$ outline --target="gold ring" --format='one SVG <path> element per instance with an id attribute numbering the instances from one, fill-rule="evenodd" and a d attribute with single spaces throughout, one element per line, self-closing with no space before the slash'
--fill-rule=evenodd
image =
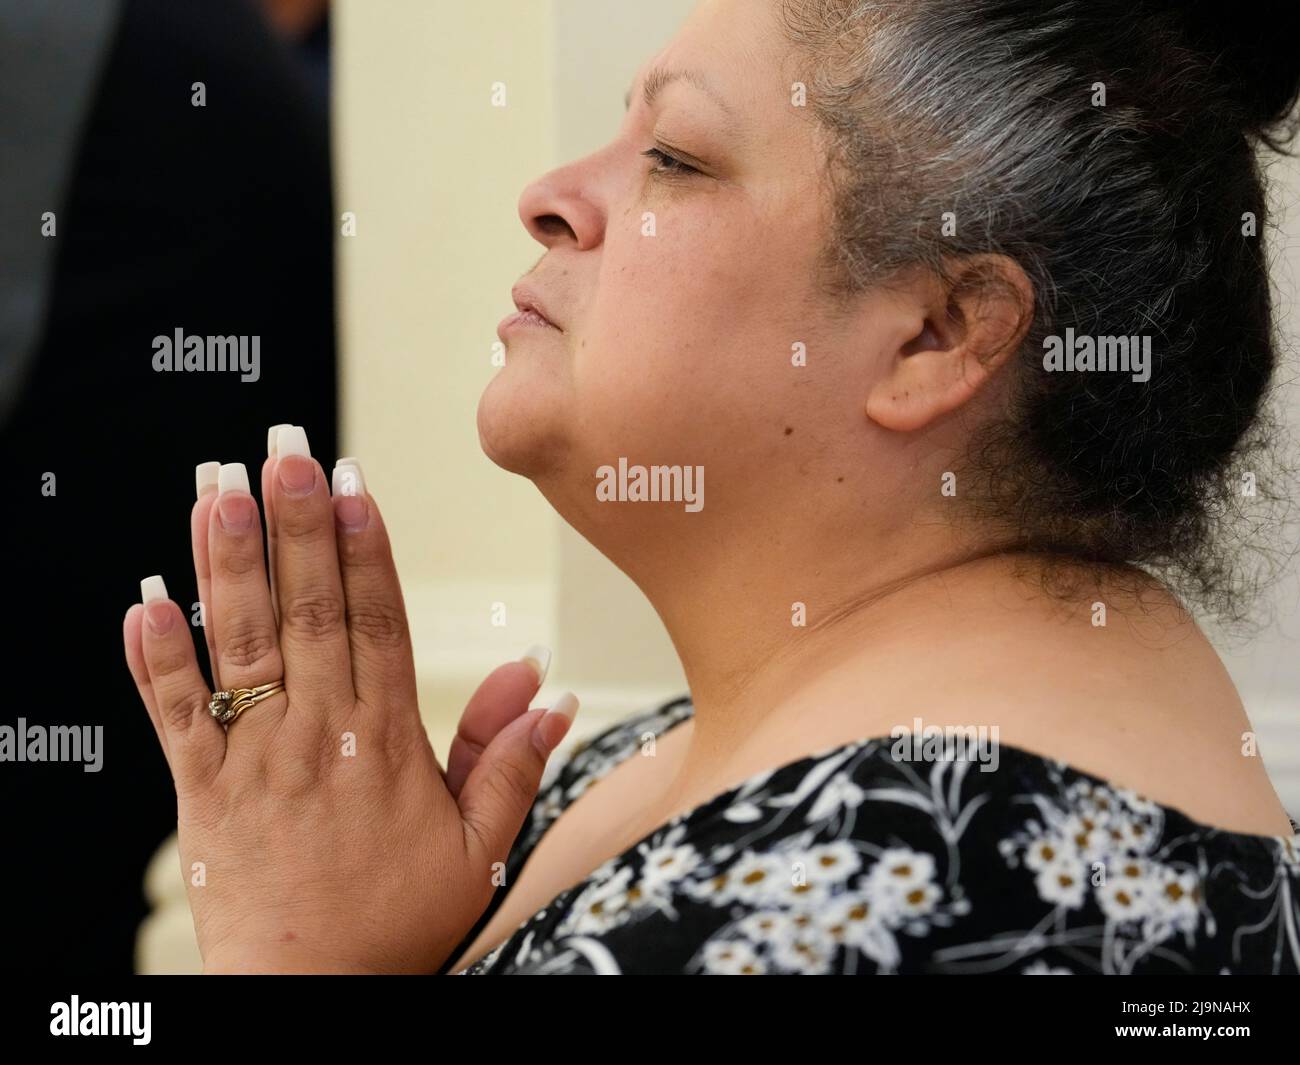
<path id="1" fill-rule="evenodd" d="M 246 709 L 280 691 L 284 691 L 284 684 L 282 680 L 251 688 L 239 688 L 213 692 L 209 704 L 209 712 L 223 725 L 229 725 Z"/>

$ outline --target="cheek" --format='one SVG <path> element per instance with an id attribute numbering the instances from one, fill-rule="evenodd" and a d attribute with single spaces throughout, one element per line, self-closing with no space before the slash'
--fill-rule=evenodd
<path id="1" fill-rule="evenodd" d="M 814 323 L 807 321 L 809 264 L 805 252 L 748 216 L 731 221 L 681 216 L 668 209 L 658 211 L 658 235 L 609 238 L 596 303 L 574 363 L 574 386 L 585 427 L 604 449 L 643 447 L 668 462 L 676 451 L 711 452 L 721 461 L 744 457 L 747 442 L 782 418 L 796 399 L 791 358 L 793 344 L 806 341 Z"/>
<path id="2" fill-rule="evenodd" d="M 689 337 L 699 345 L 719 349 L 789 339 L 786 349 L 812 324 L 802 319 L 808 306 L 814 262 L 809 229 L 789 202 L 755 204 L 735 190 L 722 193 L 681 193 L 676 201 L 663 197 L 655 206 L 656 235 L 641 236 L 638 215 L 607 237 L 595 311 L 599 349 L 618 357 L 618 344 L 634 344 L 641 338 L 652 334 L 668 345 Z"/>

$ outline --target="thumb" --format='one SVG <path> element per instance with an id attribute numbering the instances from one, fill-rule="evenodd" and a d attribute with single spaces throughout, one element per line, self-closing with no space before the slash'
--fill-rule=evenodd
<path id="1" fill-rule="evenodd" d="M 497 734 L 481 755 L 460 792 L 458 799 L 467 840 L 485 861 L 504 861 L 536 796 L 547 759 L 567 733 L 579 707 L 577 697 L 566 691 L 549 710 L 539 708 L 522 715 Z"/>
<path id="2" fill-rule="evenodd" d="M 537 693 L 546 675 L 551 655 L 548 649 L 539 645 L 529 649 L 521 660 L 498 667 L 482 683 L 470 699 L 463 713 L 449 751 L 445 781 L 452 798 L 458 798 L 471 772 L 494 738 L 512 722 L 528 712 L 530 701 Z"/>

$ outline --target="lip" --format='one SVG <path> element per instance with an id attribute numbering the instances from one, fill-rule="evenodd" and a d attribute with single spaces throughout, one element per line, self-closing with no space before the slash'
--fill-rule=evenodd
<path id="1" fill-rule="evenodd" d="M 524 311 L 520 311 L 508 316 L 500 322 L 497 331 L 499 337 L 505 341 L 507 334 L 520 329 L 556 333 L 560 332 L 557 327 L 532 309 Z"/>
<path id="2" fill-rule="evenodd" d="M 503 328 L 509 325 L 528 325 L 536 327 L 548 327 L 563 332 L 548 312 L 544 301 L 535 290 L 521 283 L 512 288 L 512 297 L 518 312 L 501 323 Z"/>

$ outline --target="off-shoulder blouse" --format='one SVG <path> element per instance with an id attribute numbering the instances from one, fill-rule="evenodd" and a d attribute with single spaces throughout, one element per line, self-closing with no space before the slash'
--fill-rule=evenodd
<path id="1" fill-rule="evenodd" d="M 674 819 L 607 862 L 525 921 L 505 942 L 458 974 L 986 974 L 1297 973 L 1300 969 L 1300 823 L 1284 838 L 1220 830 L 1060 762 L 1000 743 L 995 770 L 951 745 L 928 760 L 900 757 L 895 738 L 866 739 L 816 753 L 755 776 Z M 552 765 L 506 862 L 504 885 L 451 959 L 459 958 L 491 918 L 546 830 L 591 784 L 693 713 L 688 697 L 610 727 Z"/>

